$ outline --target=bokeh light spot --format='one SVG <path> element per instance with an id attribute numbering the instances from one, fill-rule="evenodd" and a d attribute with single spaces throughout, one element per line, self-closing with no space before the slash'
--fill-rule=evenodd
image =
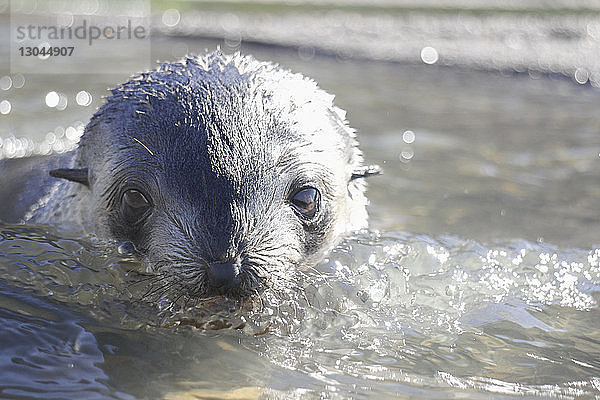
<path id="1" fill-rule="evenodd" d="M 0 79 L 0 89 L 5 90 L 9 90 L 12 86 L 12 79 L 8 76 L 2 76 Z"/>
<path id="2" fill-rule="evenodd" d="M 429 64 L 434 64 L 438 61 L 439 57 L 439 55 L 436 49 L 432 47 L 428 46 L 424 47 L 421 51 L 421 58 L 424 63 Z"/>
<path id="3" fill-rule="evenodd" d="M 81 106 L 88 106 L 90 105 L 92 101 L 92 97 L 90 93 L 84 90 L 80 91 L 76 94 L 76 103 Z"/>
<path id="4" fill-rule="evenodd" d="M 56 107 L 59 103 L 60 99 L 60 97 L 58 93 L 54 91 L 52 91 L 47 93 L 45 98 L 45 102 L 47 106 L 52 108 Z"/>
<path id="5" fill-rule="evenodd" d="M 164 11 L 162 15 L 162 20 L 163 24 L 169 27 L 173 27 L 175 26 L 180 22 L 181 16 L 178 10 L 176 9 L 169 9 L 165 11 Z"/>
<path id="6" fill-rule="evenodd" d="M 413 131 L 408 130 L 403 133 L 402 138 L 405 143 L 410 144 L 414 142 L 415 140 L 415 135 Z"/>
<path id="7" fill-rule="evenodd" d="M 4 100 L 0 102 L 0 114 L 4 114 L 3 115 L 9 114 L 12 108 L 12 107 L 11 103 L 7 100 Z"/>

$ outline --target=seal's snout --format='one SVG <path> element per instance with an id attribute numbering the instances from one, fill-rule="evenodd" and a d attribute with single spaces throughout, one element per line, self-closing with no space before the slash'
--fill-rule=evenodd
<path id="1" fill-rule="evenodd" d="M 207 271 L 208 279 L 210 284 L 217 292 L 222 293 L 229 291 L 238 287 L 241 283 L 240 270 L 238 263 L 234 262 L 226 262 L 220 263 L 215 263 L 209 264 Z"/>

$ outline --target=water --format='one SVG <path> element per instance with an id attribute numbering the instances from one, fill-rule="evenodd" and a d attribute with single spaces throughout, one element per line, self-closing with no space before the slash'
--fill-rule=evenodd
<path id="1" fill-rule="evenodd" d="M 522 240 L 486 246 L 474 241 L 451 236 L 437 237 L 394 232 L 360 234 L 341 243 L 321 265 L 303 274 L 296 289 L 276 299 L 266 294 L 260 308 L 205 314 L 204 309 L 221 310 L 213 306 L 201 306 L 178 315 L 149 315 L 150 307 L 140 304 L 135 285 L 127 285 L 127 272 L 136 268 L 133 260 L 84 240 L 59 238 L 50 231 L 18 226 L 3 226 L 0 246 L 3 279 L 0 289 L 3 344 L 1 377 L 3 396 L 51 394 L 57 397 L 175 398 L 195 395 L 221 398 L 236 392 L 244 398 L 316 398 L 325 390 L 330 398 L 386 398 L 396 393 L 428 398 L 466 397 L 487 399 L 492 392 L 501 395 L 592 395 L 598 391 L 598 286 L 600 279 L 600 250 L 559 249 Z M 192 325 L 209 321 L 225 321 L 196 329 Z"/>
<path id="2" fill-rule="evenodd" d="M 367 161 L 382 164 L 385 174 L 369 181 L 371 230 L 343 240 L 321 264 L 294 275 L 296 286 L 263 294 L 261 300 L 238 308 L 227 302 L 205 302 L 183 312 L 153 301 L 135 259 L 91 238 L 71 238 L 48 227 L 0 225 L 0 337 L 0 397 L 89 398 L 334 398 L 381 399 L 394 397 L 496 399 L 523 397 L 594 398 L 600 396 L 600 316 L 598 312 L 600 273 L 599 175 L 599 91 L 555 75 L 502 74 L 432 66 L 348 60 L 327 56 L 300 57 L 296 50 L 243 44 L 242 49 L 258 58 L 272 60 L 316 79 L 324 89 L 332 92 L 358 132 Z M 0 121 L 4 151 L 43 151 L 61 142 L 55 150 L 70 146 L 79 131 L 110 86 L 127 78 L 123 76 L 55 76 L 25 76 L 25 85 L 1 92 L 13 107 Z M 179 38 L 157 38 L 153 44 L 156 59 L 172 59 L 180 51 L 213 48 L 219 41 Z M 47 106 L 46 95 L 53 90 L 69 99 L 65 110 Z M 90 105 L 78 105 L 74 98 L 82 89 L 93 96 Z"/>

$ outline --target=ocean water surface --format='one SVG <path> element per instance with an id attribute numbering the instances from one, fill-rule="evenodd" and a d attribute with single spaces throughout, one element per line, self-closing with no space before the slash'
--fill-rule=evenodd
<path id="1" fill-rule="evenodd" d="M 0 225 L 0 398 L 330 398 L 334 399 L 439 398 L 597 398 L 600 394 L 600 315 L 598 309 L 600 274 L 600 144 L 597 89 L 549 71 L 540 75 L 353 59 L 324 54 L 307 54 L 294 48 L 242 43 L 241 50 L 312 77 L 326 90 L 336 95 L 336 104 L 347 110 L 350 124 L 357 129 L 366 161 L 382 165 L 385 174 L 369 180 L 371 228 L 344 239 L 319 265 L 294 273 L 295 286 L 267 292 L 258 300 L 241 305 L 219 299 L 182 310 L 154 297 L 135 258 L 118 248 L 87 237 L 71 237 L 48 226 Z M 1 153 L 4 158 L 71 148 L 107 89 L 127 76 L 59 76 L 54 77 L 9 75 L 1 94 L 11 107 L 0 119 Z M 217 47 L 223 41 L 164 35 L 153 40 L 154 57 L 162 60 Z"/>

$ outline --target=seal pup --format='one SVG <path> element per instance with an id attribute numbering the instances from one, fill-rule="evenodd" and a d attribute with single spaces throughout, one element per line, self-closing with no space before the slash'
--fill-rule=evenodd
<path id="1" fill-rule="evenodd" d="M 220 294 L 236 297 L 251 295 L 302 263 L 315 263 L 344 233 L 367 227 L 367 220 L 364 178 L 378 173 L 378 167 L 364 165 L 354 132 L 346 123 L 345 112 L 333 105 L 333 96 L 320 89 L 314 81 L 270 63 L 239 54 L 229 56 L 217 51 L 200 56 L 190 56 L 140 74 L 113 90 L 86 127 L 78 148 L 72 152 L 47 159 L 21 162 L 36 183 L 15 195 L 22 210 L 28 204 L 23 216 L 4 207 L 0 219 L 75 227 L 99 237 L 132 244 L 148 271 L 159 277 L 161 284 L 199 298 Z M 47 179 L 39 174 L 45 168 L 50 169 Z"/>

